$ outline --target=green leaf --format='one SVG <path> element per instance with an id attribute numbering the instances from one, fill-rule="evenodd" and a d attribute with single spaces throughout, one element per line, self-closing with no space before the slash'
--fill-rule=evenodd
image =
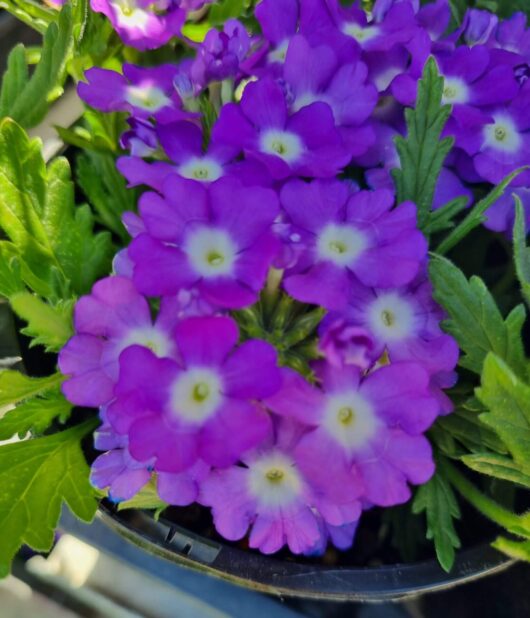
<path id="1" fill-rule="evenodd" d="M 490 353 L 486 358 L 482 375 L 481 387 L 476 390 L 477 396 L 489 411 L 480 416 L 481 421 L 496 432 L 503 442 L 523 473 L 530 475 L 530 386 L 522 382 L 502 359 Z"/>
<path id="2" fill-rule="evenodd" d="M 530 562 L 530 541 L 517 541 L 503 537 L 499 537 L 492 543 L 492 547 L 500 551 L 510 557 L 516 560 L 520 560 Z"/>
<path id="3" fill-rule="evenodd" d="M 118 503 L 118 511 L 128 509 L 140 509 L 157 510 L 155 511 L 163 510 L 169 506 L 168 504 L 159 498 L 156 486 L 156 479 L 152 478 L 132 499 Z"/>
<path id="4" fill-rule="evenodd" d="M 492 453 L 474 453 L 461 457 L 462 461 L 470 468 L 480 473 L 496 478 L 501 479 L 530 488 L 530 474 L 526 474 L 522 469 L 520 465 L 508 457 Z"/>
<path id="5" fill-rule="evenodd" d="M 485 211 L 503 195 L 505 190 L 515 177 L 524 171 L 527 167 L 523 167 L 516 170 L 510 174 L 485 197 L 472 207 L 470 211 L 460 224 L 442 241 L 436 250 L 436 252 L 442 255 L 446 253 L 457 244 L 474 229 L 482 224 L 487 219 L 484 215 Z"/>
<path id="6" fill-rule="evenodd" d="M 53 435 L 6 445 L 0 447 L 0 527 L 2 531 L 0 538 L 0 575 L 8 575 L 10 562 L 20 547 L 25 543 L 37 551 L 48 551 L 52 546 L 62 504 L 66 503 L 74 514 L 83 521 L 90 522 L 95 515 L 97 504 L 89 482 L 89 470 L 81 446 L 81 439 L 96 427 L 97 421 L 90 421 Z"/>
<path id="7" fill-rule="evenodd" d="M 438 419 L 435 427 L 441 427 L 448 432 L 456 439 L 472 451 L 481 451 L 486 447 L 497 453 L 506 454 L 508 451 L 503 443 L 492 430 L 488 429 L 480 420 L 479 414 L 475 411 L 469 410 L 462 407 L 457 407 L 452 414 Z"/>
<path id="8" fill-rule="evenodd" d="M 68 402 L 60 392 L 49 392 L 44 397 L 33 398 L 25 402 L 21 403 L 15 408 L 11 409 L 0 418 L 0 441 L 9 439 L 16 434 L 23 437 L 29 432 L 36 434 L 42 434 L 56 418 L 61 422 L 65 422 L 69 417 L 73 406 Z"/>
<path id="9" fill-rule="evenodd" d="M 224 24 L 228 19 L 240 17 L 243 14 L 245 6 L 245 0 L 222 0 L 213 4 L 209 12 L 208 20 L 211 25 L 215 26 Z"/>
<path id="10" fill-rule="evenodd" d="M 15 404 L 21 401 L 43 394 L 59 385 L 64 380 L 64 376 L 60 373 L 56 373 L 50 376 L 41 378 L 31 378 L 15 370 L 4 370 L 0 372 L 0 407 L 11 404 Z"/>
<path id="11" fill-rule="evenodd" d="M 20 265 L 17 261 L 17 256 L 15 247 L 9 242 L 5 241 L 0 241 L 0 296 L 7 298 L 23 290 L 24 286 L 22 280 L 20 270 Z"/>
<path id="12" fill-rule="evenodd" d="M 67 63 L 72 54 L 74 41 L 72 13 L 70 5 L 65 5 L 62 9 L 57 23 L 51 23 L 44 36 L 43 45 L 40 61 L 31 77 L 28 77 L 28 70 L 26 61 L 23 57 L 24 47 L 19 45 L 10 56 L 10 64 L 7 72 L 2 82 L 2 88 L 0 92 L 0 116 L 9 116 L 26 128 L 34 127 L 43 119 L 47 112 L 49 105 L 62 91 L 62 86 L 66 78 L 66 69 Z"/>
<path id="13" fill-rule="evenodd" d="M 454 221 L 455 216 L 467 207 L 468 199 L 466 196 L 456 198 L 434 211 L 433 211 L 423 229 L 424 233 L 428 235 L 446 230 L 454 227 L 455 225 Z"/>
<path id="14" fill-rule="evenodd" d="M 513 232 L 513 247 L 516 272 L 521 288 L 522 293 L 526 302 L 530 307 L 530 247 L 527 246 L 526 239 L 526 219 L 524 209 L 520 198 L 514 194 L 516 214 Z"/>
<path id="15" fill-rule="evenodd" d="M 473 277 L 468 281 L 465 276 L 452 262 L 435 254 L 430 261 L 430 275 L 434 289 L 433 295 L 436 300 L 445 310 L 450 318 L 443 323 L 445 330 L 456 339 L 463 353 L 460 359 L 460 365 L 480 375 L 484 359 L 489 352 L 493 352 L 508 363 L 519 376 L 526 376 L 527 371 L 525 359 L 519 342 L 521 338 L 520 330 L 523 314 L 521 308 L 516 308 L 505 322 L 493 297 L 484 283 L 479 277 Z"/>
<path id="16" fill-rule="evenodd" d="M 436 184 L 444 161 L 454 142 L 454 138 L 439 139 L 451 112 L 451 106 L 442 104 L 444 80 L 440 75 L 435 59 L 431 56 L 425 65 L 422 78 L 419 82 L 417 102 L 414 110 L 408 109 L 405 112 L 407 124 L 407 138 L 398 136 L 395 141 L 401 164 L 399 169 L 392 170 L 399 202 L 410 200 L 418 206 L 418 226 L 423 230 L 429 221 Z"/>
<path id="17" fill-rule="evenodd" d="M 427 523 L 427 539 L 433 539 L 438 560 L 444 571 L 450 571 L 454 562 L 455 552 L 461 545 L 460 541 L 454 526 L 454 520 L 460 518 L 460 510 L 455 496 L 451 486 L 443 474 L 442 470 L 437 469 L 436 473 L 427 484 L 420 486 L 416 493 L 412 508 L 413 513 L 418 514 L 425 511 Z"/>
<path id="18" fill-rule="evenodd" d="M 28 292 L 21 292 L 10 297 L 10 303 L 13 310 L 18 316 L 28 322 L 28 326 L 20 332 L 34 339 L 30 345 L 43 345 L 47 351 L 55 352 L 59 351 L 73 334 L 72 321 L 73 301 L 63 302 L 53 306 L 45 302 L 38 297 Z"/>

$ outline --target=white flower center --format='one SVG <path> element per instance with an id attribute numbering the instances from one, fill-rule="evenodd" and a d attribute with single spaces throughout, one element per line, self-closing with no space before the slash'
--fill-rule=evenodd
<path id="1" fill-rule="evenodd" d="M 179 175 L 189 179 L 207 182 L 211 182 L 216 180 L 223 176 L 223 168 L 216 160 L 205 157 L 195 157 L 182 164 L 178 169 Z"/>
<path id="2" fill-rule="evenodd" d="M 171 387 L 170 404 L 171 413 L 178 419 L 197 424 L 201 424 L 216 413 L 222 401 L 222 395 L 221 391 L 222 385 L 220 378 L 215 372 L 208 368 L 198 367 L 193 367 L 180 375 Z"/>
<path id="3" fill-rule="evenodd" d="M 110 3 L 113 8 L 114 8 L 118 24 L 121 27 L 127 29 L 137 28 L 145 33 L 149 20 L 149 14 L 137 6 L 129 0 L 118 0 Z"/>
<path id="4" fill-rule="evenodd" d="M 288 48 L 289 44 L 289 40 L 287 39 L 280 43 L 277 47 L 269 52 L 267 56 L 269 62 L 274 63 L 282 63 L 285 61 Z"/>
<path id="5" fill-rule="evenodd" d="M 340 266 L 346 266 L 352 264 L 367 246 L 367 240 L 364 234 L 356 229 L 348 225 L 342 225 L 331 223 L 324 228 L 319 237 L 317 243 L 317 250 L 320 258 L 331 261 Z"/>
<path id="6" fill-rule="evenodd" d="M 155 112 L 170 104 L 170 100 L 166 96 L 162 90 L 152 85 L 146 85 L 132 86 L 133 85 L 127 87 L 126 92 L 126 100 L 133 106 L 142 109 L 146 111 Z"/>
<path id="7" fill-rule="evenodd" d="M 350 391 L 328 396 L 323 419 L 323 426 L 328 432 L 343 448 L 352 453 L 361 449 L 372 439 L 381 423 L 375 413 L 371 404 L 356 391 Z"/>
<path id="8" fill-rule="evenodd" d="M 232 274 L 237 252 L 236 248 L 228 233 L 219 229 L 203 228 L 192 233 L 186 242 L 184 249 L 193 268 L 197 273 L 206 278 L 215 277 Z"/>
<path id="9" fill-rule="evenodd" d="M 157 356 L 161 358 L 170 356 L 173 350 L 173 344 L 165 332 L 159 330 L 154 326 L 145 326 L 131 329 L 123 339 L 119 342 L 118 347 L 119 352 L 123 351 L 124 349 L 133 345 L 140 345 L 149 349 Z"/>
<path id="10" fill-rule="evenodd" d="M 294 133 L 286 131 L 270 129 L 264 132 L 260 139 L 260 148 L 262 152 L 269 154 L 278 156 L 288 163 L 294 162 L 299 159 L 304 149 L 303 144 L 299 136 Z"/>
<path id="11" fill-rule="evenodd" d="M 522 143 L 522 139 L 514 122 L 509 116 L 502 114 L 496 114 L 494 117 L 494 123 L 487 125 L 484 129 L 484 141 L 486 146 L 508 153 L 515 153 L 519 151 Z"/>
<path id="12" fill-rule="evenodd" d="M 368 309 L 368 319 L 370 327 L 378 339 L 387 342 L 399 341 L 408 338 L 414 333 L 415 327 L 415 314 L 413 306 L 395 292 L 391 292 L 379 295 L 371 304 Z"/>
<path id="13" fill-rule="evenodd" d="M 380 32 L 379 28 L 375 26 L 361 27 L 360 25 L 353 22 L 348 22 L 344 24 L 342 29 L 343 33 L 353 38 L 361 44 L 379 36 Z"/>
<path id="14" fill-rule="evenodd" d="M 288 505 L 299 496 L 303 488 L 303 483 L 300 475 L 295 466 L 294 462 L 285 454 L 278 452 L 273 452 L 265 455 L 249 465 L 248 484 L 249 491 L 259 502 L 262 506 L 270 508 Z"/>
<path id="15" fill-rule="evenodd" d="M 455 77 L 444 77 L 444 87 L 442 101 L 445 104 L 465 104 L 469 99 L 469 90 L 467 85 L 461 78 Z"/>

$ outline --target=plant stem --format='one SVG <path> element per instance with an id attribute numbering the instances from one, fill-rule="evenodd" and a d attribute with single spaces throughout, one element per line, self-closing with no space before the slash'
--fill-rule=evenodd
<path id="1" fill-rule="evenodd" d="M 530 537 L 530 527 L 526 525 L 524 519 L 501 506 L 496 502 L 477 489 L 465 476 L 460 473 L 454 465 L 445 460 L 439 463 L 443 467 L 447 477 L 453 486 L 460 494 L 467 501 L 486 517 L 495 523 L 513 533 L 525 537 Z"/>

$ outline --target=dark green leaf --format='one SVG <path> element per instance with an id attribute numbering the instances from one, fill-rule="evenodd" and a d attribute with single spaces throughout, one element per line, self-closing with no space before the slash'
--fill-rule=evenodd
<path id="1" fill-rule="evenodd" d="M 527 370 L 521 346 L 516 343 L 520 336 L 520 330 L 522 313 L 519 307 L 505 322 L 489 290 L 480 278 L 473 277 L 468 281 L 465 276 L 452 262 L 440 256 L 434 255 L 430 262 L 430 275 L 434 288 L 434 298 L 445 310 L 450 318 L 443 323 L 445 330 L 455 337 L 463 353 L 460 362 L 462 366 L 478 374 L 482 373 L 482 366 L 487 353 L 492 352 L 502 358 L 521 376 L 526 376 Z"/>
<path id="2" fill-rule="evenodd" d="M 480 473 L 496 478 L 501 479 L 530 488 L 530 474 L 526 473 L 522 470 L 520 465 L 508 457 L 491 453 L 474 453 L 461 457 L 462 461 L 470 468 Z"/>
<path id="3" fill-rule="evenodd" d="M 513 245 L 515 266 L 518 279 L 521 286 L 521 291 L 526 302 L 530 307 L 530 247 L 527 246 L 526 219 L 523 206 L 519 197 L 514 194 L 516 214 L 513 232 Z"/>
<path id="4" fill-rule="evenodd" d="M 66 502 L 72 512 L 83 521 L 90 522 L 95 515 L 97 504 L 88 479 L 89 471 L 81 446 L 81 439 L 96 427 L 96 421 L 91 421 L 53 435 L 6 445 L 0 447 L 0 526 L 2 530 L 0 537 L 0 576 L 8 575 L 10 563 L 18 549 L 25 543 L 37 551 L 47 551 L 51 548 L 62 505 Z"/>
<path id="5" fill-rule="evenodd" d="M 407 137 L 397 136 L 396 145 L 400 159 L 400 169 L 393 170 L 393 176 L 396 184 L 398 201 L 410 200 L 418 206 L 418 225 L 423 230 L 428 223 L 436 185 L 443 163 L 454 142 L 452 138 L 439 139 L 451 112 L 451 106 L 442 104 L 444 80 L 440 75 L 435 59 L 431 56 L 426 64 L 418 88 L 418 95 L 415 110 L 406 109 Z"/>
<path id="6" fill-rule="evenodd" d="M 450 484 L 443 474 L 443 471 L 438 468 L 432 479 L 426 484 L 419 487 L 415 496 L 412 508 L 413 513 L 425 512 L 427 523 L 427 538 L 434 541 L 436 553 L 440 564 L 445 571 L 450 571 L 454 562 L 455 550 L 461 546 L 460 541 L 454 526 L 454 520 L 460 518 L 460 510 L 455 496 Z"/>
<path id="7" fill-rule="evenodd" d="M 454 227 L 455 223 L 453 221 L 456 215 L 467 207 L 468 199 L 467 197 L 463 196 L 454 199 L 432 213 L 429 218 L 423 229 L 424 233 L 428 235 L 446 230 Z"/>

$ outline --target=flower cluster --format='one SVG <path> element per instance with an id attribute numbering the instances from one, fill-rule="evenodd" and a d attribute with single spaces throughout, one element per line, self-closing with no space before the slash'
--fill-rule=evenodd
<path id="1" fill-rule="evenodd" d="M 102 423 L 95 445 L 104 452 L 93 464 L 92 483 L 109 489 L 112 500 L 128 500 L 153 478 L 161 500 L 178 506 L 198 502 L 210 508 L 218 532 L 230 541 L 248 536 L 250 546 L 269 554 L 287 545 L 293 553 L 319 554 L 330 542 L 343 549 L 351 545 L 362 510 L 407 502 L 413 485 L 427 482 L 435 469 L 426 432 L 438 416 L 452 411 L 445 389 L 454 385 L 458 346 L 440 327 L 442 312 L 433 300 L 428 274 L 427 242 L 416 226 L 416 205 L 396 202 L 390 172 L 399 162 L 392 137 L 405 132 L 404 107 L 413 104 L 425 60 L 433 54 L 445 79 L 444 101 L 453 107 L 445 132 L 456 139 L 435 193 L 435 209 L 460 195 L 471 198 L 473 186 L 493 184 L 530 160 L 530 33 L 520 13 L 503 23 L 486 11 L 469 10 L 461 28 L 451 30 L 449 2 L 440 0 L 421 6 L 412 0 L 377 0 L 369 16 L 356 4 L 346 8 L 334 0 L 262 0 L 254 10 L 262 34 L 249 34 L 241 23 L 229 20 L 222 31 L 211 31 L 192 59 L 151 69 L 125 65 L 122 74 L 93 67 L 78 91 L 86 102 L 102 111 L 126 110 L 130 118 L 118 167 L 131 186 L 144 186 L 137 213 L 123 217 L 133 241 L 115 260 L 115 274 L 97 283 L 91 294 L 80 299 L 75 309 L 75 335 L 59 355 L 65 394 L 75 404 L 100 408 Z M 490 208 L 487 226 L 506 232 L 513 220 L 513 198 L 507 195 Z M 529 171 L 515 179 L 515 193 L 530 208 Z"/>

